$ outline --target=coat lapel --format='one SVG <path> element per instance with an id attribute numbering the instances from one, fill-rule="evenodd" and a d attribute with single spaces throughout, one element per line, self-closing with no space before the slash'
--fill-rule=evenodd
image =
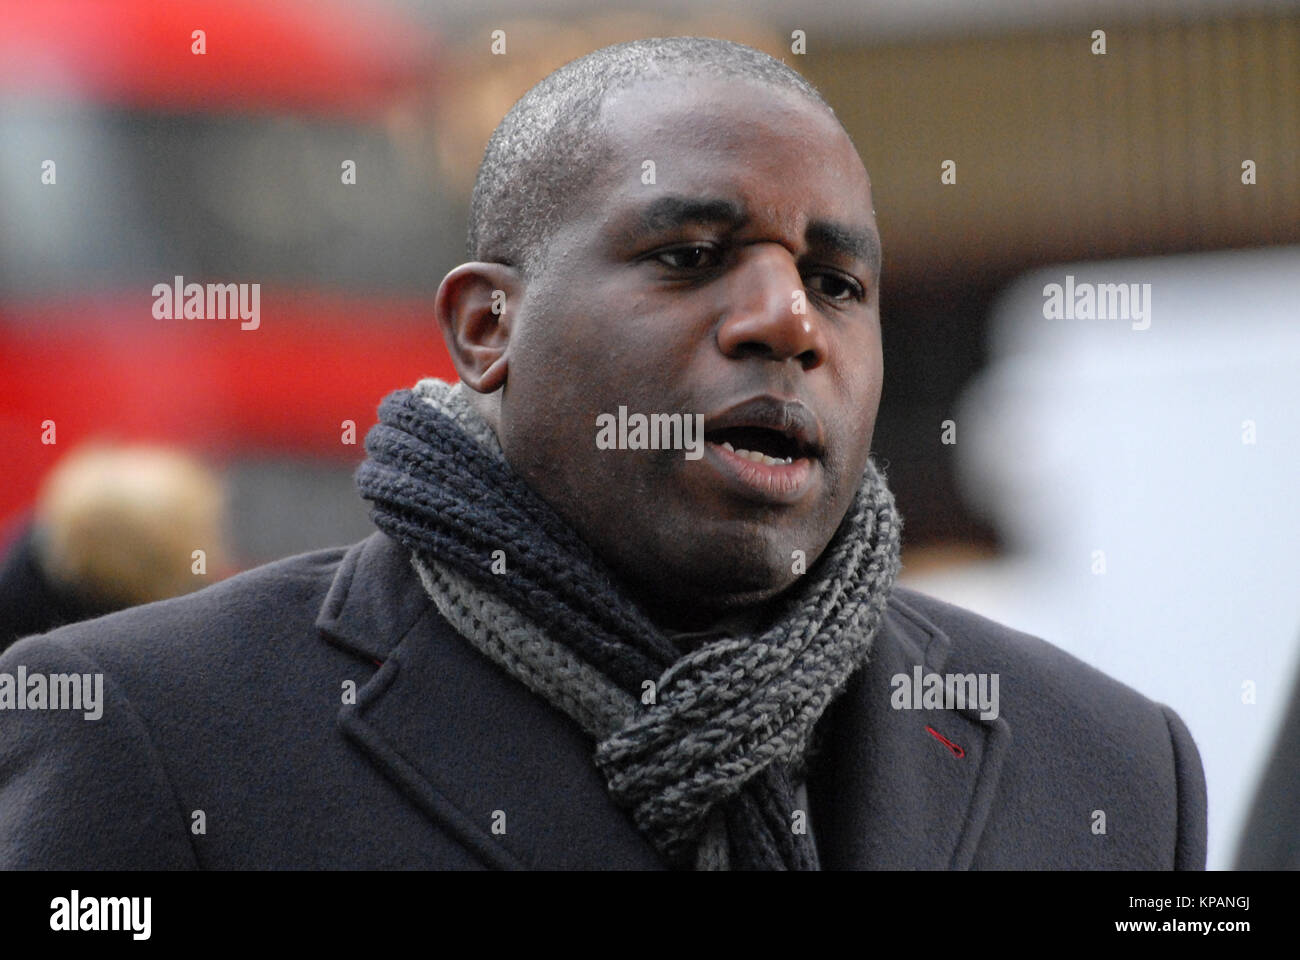
<path id="1" fill-rule="evenodd" d="M 566 868 L 663 869 L 664 865 L 627 816 L 608 799 L 605 782 L 592 760 L 592 743 L 579 727 L 478 652 L 446 623 L 426 596 L 401 546 L 378 532 L 345 555 L 316 623 L 335 643 L 383 664 L 358 693 L 357 704 L 344 706 L 338 719 L 344 732 L 441 828 L 451 833 L 487 866 L 499 868 Z"/>
<path id="2" fill-rule="evenodd" d="M 951 639 L 905 603 L 896 591 L 891 599 L 867 669 L 858 672 L 823 719 L 828 731 L 823 756 L 816 764 L 809 792 L 811 819 L 824 869 L 969 869 L 987 819 L 1010 738 L 1010 727 L 1004 719 L 982 720 L 977 710 L 894 710 L 890 704 L 891 677 L 900 673 L 910 677 L 916 664 L 926 672 L 942 672 L 952 648 Z"/>

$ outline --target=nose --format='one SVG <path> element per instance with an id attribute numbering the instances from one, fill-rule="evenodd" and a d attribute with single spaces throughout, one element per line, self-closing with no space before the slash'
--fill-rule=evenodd
<path id="1" fill-rule="evenodd" d="M 825 363 L 827 352 L 825 332 L 806 291 L 794 259 L 784 247 L 770 242 L 745 247 L 742 263 L 730 272 L 726 292 L 731 306 L 718 329 L 718 345 L 724 355 L 735 358 L 758 357 L 776 361 L 797 360 L 806 371 Z"/>

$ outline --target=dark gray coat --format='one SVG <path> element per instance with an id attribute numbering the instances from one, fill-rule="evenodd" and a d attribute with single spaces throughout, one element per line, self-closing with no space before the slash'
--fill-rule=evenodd
<path id="1" fill-rule="evenodd" d="M 663 862 L 608 796 L 588 739 L 577 726 L 474 650 L 437 614 L 400 547 L 377 532 L 359 544 L 281 560 L 182 598 L 146 605 L 21 641 L 0 658 L 0 673 L 104 673 L 104 709 L 99 721 L 68 711 L 0 710 L 0 868 L 662 868 Z M 809 818 L 825 868 L 1062 868 L 1203 869 L 1206 851 L 1206 790 L 1198 751 L 1179 716 L 1050 645 L 934 599 L 898 587 L 871 657 L 824 719 L 827 743 L 808 790 Z M 999 673 L 1001 716 L 982 721 L 975 710 L 893 710 L 890 678 L 917 665 L 937 673 Z"/>

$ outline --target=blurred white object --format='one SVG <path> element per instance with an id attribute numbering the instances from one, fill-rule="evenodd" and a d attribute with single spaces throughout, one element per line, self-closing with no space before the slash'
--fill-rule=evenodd
<path id="1" fill-rule="evenodd" d="M 1230 867 L 1252 795 L 1284 714 L 1300 646 L 1300 248 L 1291 248 L 1067 265 L 1034 272 L 1015 283 L 994 308 L 990 365 L 964 396 L 955 414 L 959 480 L 964 494 L 1001 533 L 1008 547 L 1006 559 L 908 577 L 904 582 L 1044 638 L 1180 713 L 1201 750 L 1209 792 L 1209 868 Z M 1128 319 L 1045 319 L 1045 288 L 1071 277 L 1078 284 L 1151 283 L 1150 328 Z"/>

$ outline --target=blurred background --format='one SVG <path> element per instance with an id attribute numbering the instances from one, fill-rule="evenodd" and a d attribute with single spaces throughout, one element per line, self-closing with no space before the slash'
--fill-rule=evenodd
<path id="1" fill-rule="evenodd" d="M 635 2 L 247 0 L 3 0 L 0 4 L 0 444 L 7 455 L 0 514 L 11 582 L 29 583 L 40 557 L 63 578 L 166 553 L 188 576 L 152 563 L 158 582 L 67 603 L 64 619 L 176 592 L 291 553 L 357 541 L 372 530 L 351 478 L 381 396 L 427 375 L 454 377 L 432 318 L 431 298 L 444 274 L 463 259 L 468 193 L 487 137 L 517 97 L 554 67 L 608 43 L 653 35 L 704 34 L 749 43 L 787 61 L 817 85 L 848 127 L 871 175 L 885 255 L 882 296 L 887 381 L 874 441 L 905 519 L 904 582 L 1046 638 L 1181 713 L 1201 748 L 1210 790 L 1210 867 L 1229 867 L 1267 757 L 1278 739 L 1300 653 L 1300 241 L 1300 7 L 1297 3 L 884 0 L 659 1 L 648 14 Z M 153 286 L 184 282 L 261 284 L 260 322 L 155 318 Z M 1045 287 L 1073 283 L 1150 285 L 1149 327 L 1129 318 L 1047 317 Z"/>

